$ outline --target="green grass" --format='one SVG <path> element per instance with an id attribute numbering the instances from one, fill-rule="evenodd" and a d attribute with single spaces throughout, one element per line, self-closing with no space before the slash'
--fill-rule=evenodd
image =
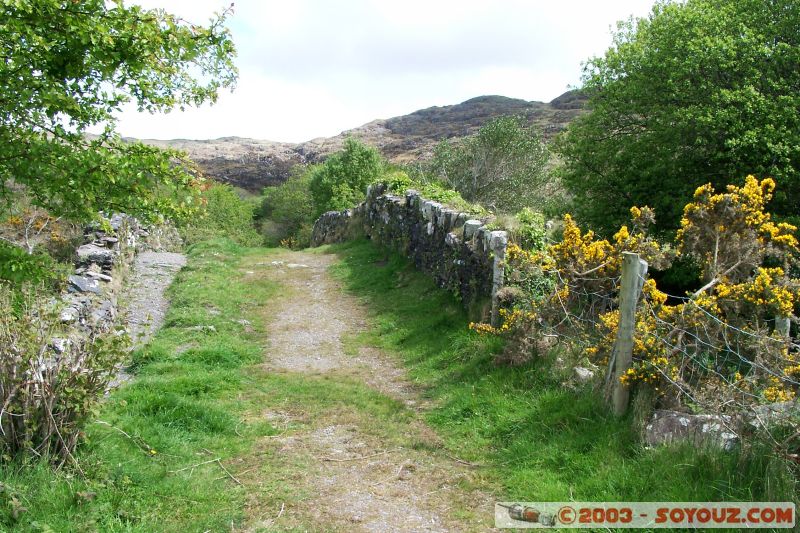
<path id="1" fill-rule="evenodd" d="M 339 254 L 343 260 L 333 270 L 352 292 L 363 299 L 372 313 L 372 331 L 359 340 L 399 354 L 417 382 L 421 383 L 438 406 L 427 415 L 429 423 L 442 434 L 450 451 L 467 460 L 487 465 L 504 498 L 525 501 L 637 501 L 796 500 L 795 483 L 786 465 L 766 452 L 732 453 L 678 446 L 644 449 L 634 431 L 631 417 L 615 418 L 590 389 L 570 390 L 561 386 L 559 374 L 551 369 L 552 358 L 537 359 L 524 366 L 513 368 L 493 365 L 493 356 L 503 347 L 499 339 L 482 337 L 468 330 L 466 313 L 450 294 L 436 288 L 428 277 L 415 271 L 404 258 L 377 248 L 367 241 L 358 241 L 322 250 Z"/>
<path id="2" fill-rule="evenodd" d="M 258 308 L 268 302 L 278 288 L 268 281 L 232 282 L 241 276 L 236 267 L 248 251 L 224 240 L 193 246 L 188 264 L 171 288 L 172 306 L 164 326 L 149 346 L 134 354 L 134 369 L 138 378 L 118 389 L 102 404 L 96 420 L 87 427 L 87 438 L 76 454 L 86 478 L 70 467 L 54 474 L 46 463 L 5 465 L 0 473 L 0 530 L 39 531 L 225 531 L 242 518 L 244 490 L 224 478 L 224 472 L 214 463 L 174 473 L 184 467 L 218 458 L 224 462 L 247 453 L 260 436 L 277 433 L 266 421 L 243 423 L 243 417 L 258 396 L 259 386 L 251 377 L 250 365 L 261 360 L 260 332 L 247 333 L 237 320 L 245 318 L 258 325 Z M 214 326 L 216 332 L 189 330 L 196 325 Z M 13 519 L 12 507 L 27 509 Z"/>
<path id="3" fill-rule="evenodd" d="M 356 421 L 387 445 L 438 451 L 438 443 L 414 434 L 415 411 L 349 377 L 266 372 L 261 365 L 266 337 L 262 325 L 292 292 L 248 271 L 280 251 L 242 248 L 225 239 L 192 246 L 189 262 L 169 291 L 173 302 L 164 326 L 148 346 L 132 355 L 136 379 L 111 394 L 101 406 L 76 455 L 85 476 L 71 466 L 56 473 L 44 462 L 0 466 L 0 531 L 119 532 L 226 531 L 237 526 L 270 523 L 284 503 L 297 531 L 319 529 L 318 517 L 300 516 L 292 504 L 310 498 L 313 487 L 303 486 L 302 473 L 311 459 L 300 454 L 280 454 L 277 434 L 307 433 L 311 429 Z M 614 419 L 589 390 L 566 391 L 544 358 L 518 368 L 496 367 L 491 359 L 503 346 L 498 339 L 481 337 L 467 330 L 467 319 L 458 302 L 399 257 L 381 251 L 365 241 L 320 250 L 342 256 L 333 271 L 372 313 L 370 331 L 344 338 L 345 352 L 354 354 L 366 343 L 398 355 L 435 405 L 425 416 L 443 439 L 446 453 L 484 465 L 464 490 L 487 482 L 498 498 L 513 500 L 794 500 L 794 487 L 784 468 L 768 454 L 728 454 L 681 447 L 642 449 L 628 419 Z M 231 481 L 216 463 L 200 464 L 217 458 L 244 483 L 242 487 Z M 288 422 L 270 417 L 267 413 L 289 413 Z M 248 319 L 253 330 L 238 322 Z"/>

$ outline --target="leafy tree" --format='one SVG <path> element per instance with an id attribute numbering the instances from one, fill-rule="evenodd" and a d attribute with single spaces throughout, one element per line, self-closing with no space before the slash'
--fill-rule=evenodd
<path id="1" fill-rule="evenodd" d="M 134 5 L 126 7 L 121 0 L 0 0 L 0 155 L 0 198 L 10 201 L 14 184 L 23 185 L 35 203 L 56 214 L 79 220 L 92 217 L 99 209 L 118 209 L 132 213 L 178 215 L 185 214 L 195 206 L 194 190 L 199 183 L 188 161 L 181 153 L 123 141 L 115 132 L 114 113 L 130 101 L 141 111 L 162 112 L 215 100 L 219 89 L 233 85 L 237 74 L 232 62 L 234 49 L 228 30 L 223 26 L 225 14 L 216 17 L 207 27 L 197 26 L 159 9 L 150 11 Z M 105 128 L 99 136 L 86 136 L 87 129 L 99 126 Z"/>
<path id="2" fill-rule="evenodd" d="M 500 117 L 487 123 L 475 134 L 458 143 L 443 140 L 436 148 L 429 169 L 448 187 L 458 191 L 465 200 L 479 203 L 496 211 L 512 213 L 526 207 L 543 210 L 552 198 L 547 167 L 549 153 L 538 132 L 521 117 Z"/>
<path id="3" fill-rule="evenodd" d="M 368 146 L 352 138 L 348 138 L 345 142 L 342 150 L 330 156 L 323 164 L 316 167 L 312 170 L 310 180 L 310 188 L 314 209 L 314 218 L 327 211 L 348 209 L 364 200 L 367 186 L 382 174 L 384 167 L 383 159 L 376 149 Z"/>
<path id="4" fill-rule="evenodd" d="M 254 205 L 242 199 L 230 185 L 216 184 L 202 192 L 201 202 L 204 206 L 203 212 L 182 225 L 181 232 L 188 244 L 192 244 L 217 237 L 227 237 L 244 246 L 258 246 L 262 241 L 254 226 Z"/>
<path id="5" fill-rule="evenodd" d="M 649 17 L 620 23 L 611 48 L 601 57 L 591 59 L 584 68 L 584 89 L 589 96 L 589 112 L 573 123 L 558 144 L 565 163 L 563 178 L 566 186 L 574 194 L 576 215 L 607 234 L 626 219 L 628 205 L 650 205 L 659 213 L 659 231 L 677 229 L 683 205 L 689 201 L 696 187 L 707 182 L 720 189 L 732 178 L 749 174 L 774 177 L 780 186 L 771 207 L 780 218 L 797 217 L 797 200 L 800 190 L 800 10 L 797 0 L 689 0 L 657 2 Z"/>
<path id="6" fill-rule="evenodd" d="M 285 182 L 277 186 L 265 188 L 259 215 L 265 219 L 263 223 L 263 229 L 269 245 L 277 245 L 282 240 L 288 237 L 294 237 L 297 242 L 298 246 L 308 246 L 310 242 L 310 228 L 314 221 L 314 206 L 310 193 L 311 174 L 315 172 L 313 168 L 303 170 L 293 175 Z"/>

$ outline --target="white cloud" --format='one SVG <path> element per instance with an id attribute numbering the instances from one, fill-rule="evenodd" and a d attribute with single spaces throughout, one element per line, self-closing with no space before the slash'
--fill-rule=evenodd
<path id="1" fill-rule="evenodd" d="M 526 0 L 406 0 L 400 3 L 378 0 L 344 0 L 337 3 L 323 0 L 237 0 L 230 24 L 239 53 L 237 61 L 241 74 L 236 93 L 221 95 L 218 104 L 162 116 L 140 115 L 130 109 L 121 116 L 119 131 L 128 136 L 166 138 L 210 138 L 235 135 L 295 142 L 334 134 L 376 118 L 387 118 L 428 106 L 453 104 L 483 94 L 498 94 L 530 100 L 549 101 L 580 81 L 580 62 L 603 52 L 611 43 L 609 29 L 616 21 L 632 15 L 645 16 L 654 0 L 563 0 L 559 2 Z M 162 7 L 194 22 L 203 22 L 227 5 L 223 0 L 135 0 L 144 7 Z"/>

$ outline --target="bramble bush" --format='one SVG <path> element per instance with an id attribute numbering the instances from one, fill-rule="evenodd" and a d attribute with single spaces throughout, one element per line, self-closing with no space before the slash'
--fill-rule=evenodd
<path id="1" fill-rule="evenodd" d="M 93 333 L 87 338 L 70 340 L 62 345 L 63 352 L 59 353 L 52 347 L 55 337 L 63 338 L 57 309 L 42 295 L 28 286 L 24 291 L 24 297 L 16 312 L 9 311 L 16 296 L 7 285 L 0 284 L 0 308 L 7 310 L 0 314 L 0 462 L 8 462 L 21 455 L 45 457 L 58 464 L 63 464 L 72 458 L 72 453 L 80 438 L 83 427 L 114 375 L 126 352 L 129 338 L 121 332 Z"/>

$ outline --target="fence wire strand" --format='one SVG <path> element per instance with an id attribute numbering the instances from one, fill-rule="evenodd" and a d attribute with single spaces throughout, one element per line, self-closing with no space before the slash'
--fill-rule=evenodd
<path id="1" fill-rule="evenodd" d="M 784 372 L 785 368 L 797 365 L 800 343 L 790 336 L 778 336 L 775 319 L 766 320 L 742 315 L 743 322 L 732 323 L 721 309 L 719 314 L 700 305 L 693 296 L 681 296 L 661 291 L 667 299 L 666 306 L 678 309 L 672 317 L 664 318 L 659 312 L 659 306 L 641 296 L 637 306 L 637 320 L 648 320 L 654 327 L 643 330 L 635 327 L 635 337 L 653 347 L 653 353 L 666 355 L 667 365 L 652 364 L 647 357 L 653 354 L 634 354 L 634 365 L 647 365 L 665 388 L 672 391 L 674 401 L 706 413 L 720 415 L 720 423 L 724 425 L 734 417 L 748 417 L 766 429 L 763 419 L 771 408 L 778 410 L 783 397 L 773 398 L 765 396 L 765 390 L 771 386 L 783 391 L 797 391 L 800 387 L 799 372 Z M 582 351 L 596 345 L 601 333 L 609 329 L 601 318 L 606 312 L 616 310 L 620 277 L 588 276 L 568 279 L 557 270 L 545 272 L 556 280 L 556 287 L 550 297 L 557 311 L 549 320 L 539 319 L 539 327 L 552 335 L 557 335 Z M 569 291 L 566 298 L 558 291 L 565 288 Z M 647 276 L 638 275 L 642 284 L 647 281 Z M 793 323 L 797 323 L 797 317 L 789 317 Z"/>

